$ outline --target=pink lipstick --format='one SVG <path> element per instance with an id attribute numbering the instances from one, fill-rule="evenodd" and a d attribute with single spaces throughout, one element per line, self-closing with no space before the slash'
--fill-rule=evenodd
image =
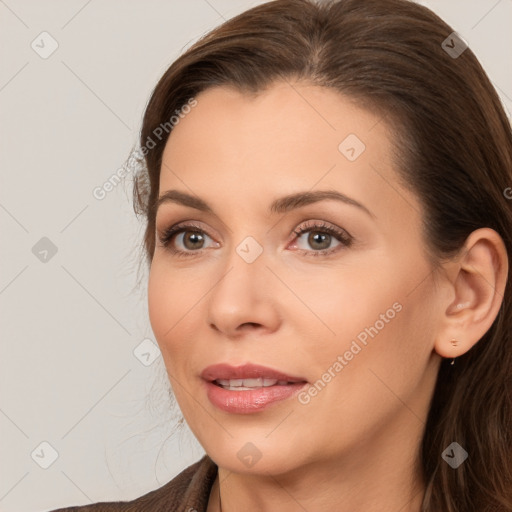
<path id="1" fill-rule="evenodd" d="M 211 403 L 223 411 L 241 414 L 248 414 L 261 411 L 273 403 L 287 399 L 298 393 L 308 383 L 305 378 L 291 375 L 263 366 L 251 364 L 247 364 L 240 366 L 232 366 L 228 364 L 219 364 L 209 366 L 202 371 L 201 376 L 205 381 L 207 395 Z"/>

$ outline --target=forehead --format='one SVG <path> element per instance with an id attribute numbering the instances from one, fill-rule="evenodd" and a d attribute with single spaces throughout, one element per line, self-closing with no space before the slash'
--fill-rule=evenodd
<path id="1" fill-rule="evenodd" d="M 174 161 L 189 162 L 200 159 L 207 153 L 215 152 L 217 159 L 229 159 L 233 165 L 243 160 L 245 168 L 253 158 L 260 162 L 266 160 L 281 164 L 291 163 L 297 165 L 298 161 L 303 161 L 305 165 L 316 167 L 324 162 L 337 160 L 341 155 L 339 145 L 349 136 L 357 143 L 356 152 L 370 149 L 374 152 L 385 152 L 390 141 L 386 129 L 379 116 L 357 107 L 351 100 L 332 89 L 298 83 L 277 82 L 256 94 L 247 94 L 226 86 L 207 89 L 196 97 L 198 104 L 174 127 L 165 149 L 164 161 L 170 152 Z"/>
<path id="2" fill-rule="evenodd" d="M 332 89 L 298 83 L 278 82 L 258 94 L 246 94 L 230 87 L 217 87 L 208 89 L 196 96 L 197 104 L 174 128 L 164 150 L 160 182 L 160 192 L 176 187 L 210 199 L 221 207 L 227 201 L 244 201 L 250 198 L 270 198 L 297 191 L 333 188 L 371 205 L 386 216 L 403 214 L 404 207 L 410 211 L 412 198 L 409 192 L 400 187 L 391 157 L 394 143 L 386 124 L 380 116 L 357 106 L 352 100 Z"/>

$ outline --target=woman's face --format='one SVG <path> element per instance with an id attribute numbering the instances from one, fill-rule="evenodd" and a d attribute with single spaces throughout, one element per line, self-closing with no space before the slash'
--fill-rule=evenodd
<path id="1" fill-rule="evenodd" d="M 209 89 L 197 96 L 197 105 L 176 124 L 164 151 L 160 182 L 161 203 L 156 216 L 157 242 L 149 278 L 149 315 L 174 392 L 185 419 L 202 446 L 218 465 L 236 472 L 280 473 L 312 463 L 330 460 L 354 465 L 379 453 L 390 439 L 404 452 L 417 449 L 441 358 L 432 351 L 441 307 L 421 232 L 422 209 L 415 195 L 401 187 L 391 157 L 391 139 L 383 119 L 359 108 L 331 89 L 279 82 L 255 97 L 225 87 Z M 226 374 L 206 367 L 223 363 L 234 368 L 249 364 L 264 366 L 268 370 Z M 192 225 L 169 237 L 167 247 L 158 241 L 170 227 Z M 240 389 L 226 389 L 210 381 L 216 377 Z M 284 384 L 271 370 L 287 375 L 295 384 Z M 192 199 L 206 203 L 212 211 L 192 205 Z"/>

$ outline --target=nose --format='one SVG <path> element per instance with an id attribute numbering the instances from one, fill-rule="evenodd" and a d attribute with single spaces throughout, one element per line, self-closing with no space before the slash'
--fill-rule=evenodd
<path id="1" fill-rule="evenodd" d="M 279 282 L 267 266 L 263 253 L 257 259 L 249 263 L 233 250 L 233 254 L 225 268 L 226 269 L 214 285 L 208 299 L 208 323 L 211 328 L 223 334 L 225 338 L 238 339 L 250 333 L 266 334 L 276 331 L 279 327 L 281 310 L 278 303 L 279 293 L 277 289 Z"/>

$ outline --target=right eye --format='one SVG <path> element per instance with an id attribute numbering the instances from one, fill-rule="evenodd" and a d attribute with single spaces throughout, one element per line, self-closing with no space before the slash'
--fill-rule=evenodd
<path id="1" fill-rule="evenodd" d="M 190 224 L 180 224 L 172 226 L 163 231 L 159 238 L 160 243 L 173 254 L 182 257 L 195 256 L 204 249 L 204 243 L 206 238 L 210 238 L 200 226 L 188 223 Z M 176 248 L 175 245 L 177 239 L 183 248 Z"/>

